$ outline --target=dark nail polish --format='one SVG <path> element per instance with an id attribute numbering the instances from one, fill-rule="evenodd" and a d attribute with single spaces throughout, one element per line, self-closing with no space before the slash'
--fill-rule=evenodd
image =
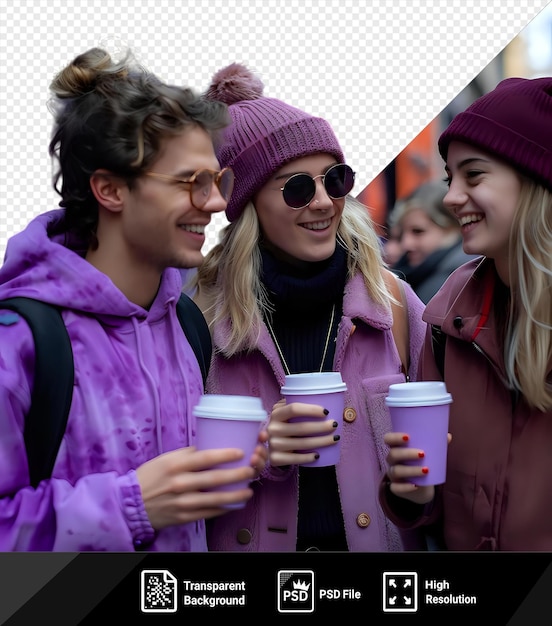
<path id="1" fill-rule="evenodd" d="M 333 438 L 334 441 L 336 441 L 340 440 L 340 435 L 334 435 Z"/>
<path id="2" fill-rule="evenodd" d="M 329 410 L 325 408 L 324 409 L 323 411 L 325 415 L 328 415 L 329 414 Z"/>
<path id="3" fill-rule="evenodd" d="M 315 460 L 318 460 L 320 456 L 319 453 L 315 453 L 314 458 L 315 456 Z"/>
<path id="4" fill-rule="evenodd" d="M 334 421 L 332 425 L 333 425 L 333 428 L 337 428 L 338 426 L 338 422 L 336 421 Z"/>

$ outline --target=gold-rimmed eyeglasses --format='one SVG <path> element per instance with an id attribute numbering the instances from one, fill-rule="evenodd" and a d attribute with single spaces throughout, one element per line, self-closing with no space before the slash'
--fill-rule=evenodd
<path id="1" fill-rule="evenodd" d="M 224 200 L 228 202 L 232 194 L 234 183 L 234 174 L 232 168 L 225 168 L 220 171 L 205 169 L 200 169 L 195 172 L 188 178 L 180 178 L 161 173 L 148 171 L 143 173 L 143 175 L 155 178 L 178 185 L 182 184 L 189 185 L 190 200 L 193 206 L 198 209 L 202 209 L 206 204 L 210 197 L 213 184 L 215 184 Z"/>

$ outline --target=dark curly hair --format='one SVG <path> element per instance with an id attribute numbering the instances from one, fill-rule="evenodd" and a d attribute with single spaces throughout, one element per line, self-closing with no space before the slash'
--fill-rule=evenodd
<path id="1" fill-rule="evenodd" d="M 98 220 L 98 205 L 89 185 L 90 177 L 98 168 L 104 168 L 125 179 L 131 189 L 135 179 L 150 167 L 157 156 L 162 139 L 179 134 L 187 127 L 202 127 L 216 142 L 219 131 L 228 126 L 229 120 L 226 104 L 207 100 L 187 88 L 168 85 L 160 81 L 156 76 L 132 62 L 132 54 L 128 51 L 122 61 L 115 63 L 107 52 L 99 48 L 93 48 L 77 57 L 53 79 L 50 88 L 53 95 L 51 106 L 55 120 L 49 151 L 50 156 L 58 161 L 59 166 L 53 174 L 53 187 L 62 198 L 60 205 L 66 209 L 66 224 L 68 230 L 85 239 L 88 245 L 94 248 L 98 245 L 95 234 Z"/>

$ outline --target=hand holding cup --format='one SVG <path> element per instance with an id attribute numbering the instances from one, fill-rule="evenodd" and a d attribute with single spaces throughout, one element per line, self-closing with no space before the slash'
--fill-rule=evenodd
<path id="1" fill-rule="evenodd" d="M 320 467 L 338 464 L 340 456 L 340 443 L 343 421 L 344 402 L 346 387 L 339 372 L 313 372 L 287 375 L 281 393 L 290 408 L 287 419 L 287 436 L 294 439 L 287 442 L 292 452 L 299 458 L 295 462 L 311 467 Z M 305 454 L 310 455 L 307 460 L 302 460 Z"/>
<path id="2" fill-rule="evenodd" d="M 292 465 L 305 465 L 311 464 L 319 458 L 319 449 L 336 444 L 336 437 L 335 433 L 338 423 L 329 417 L 328 411 L 321 405 L 308 404 L 293 402 L 287 405 L 284 399 L 274 405 L 268 426 L 269 455 L 270 463 L 273 467 Z M 307 414 L 310 419 L 303 419 Z"/>
<path id="3" fill-rule="evenodd" d="M 449 419 L 449 409 L 452 399 L 443 382 L 437 381 L 420 381 L 391 385 L 386 401 L 391 417 L 393 432 L 385 434 L 384 442 L 390 446 L 388 461 L 389 468 L 387 474 L 393 486 L 393 493 L 400 495 L 418 503 L 425 503 L 432 499 L 434 492 L 434 486 L 446 482 L 447 449 L 450 438 L 448 431 Z"/>
<path id="4" fill-rule="evenodd" d="M 237 505 L 242 506 L 254 494 L 249 487 L 224 491 L 212 490 L 221 485 L 246 484 L 255 477 L 257 470 L 250 466 L 245 465 L 231 469 L 217 469 L 224 463 L 241 463 L 244 459 L 243 451 L 235 448 L 215 449 L 199 451 L 193 447 L 186 447 L 164 453 L 144 463 L 135 470 L 146 512 L 152 527 L 157 530 L 170 526 L 178 525 L 215 517 L 225 513 L 228 507 Z M 252 460 L 262 464 L 259 454 L 254 454 Z"/>

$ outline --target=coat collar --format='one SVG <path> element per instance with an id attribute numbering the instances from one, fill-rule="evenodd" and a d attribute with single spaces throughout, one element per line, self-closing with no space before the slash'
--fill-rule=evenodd
<path id="1" fill-rule="evenodd" d="M 499 280 L 493 261 L 484 257 L 479 257 L 463 265 L 453 272 L 437 293 L 427 305 L 423 314 L 424 321 L 439 326 L 445 334 L 463 341 L 476 344 L 499 369 L 503 371 L 503 355 L 496 338 L 496 328 L 497 324 L 492 304 L 495 286 Z"/>
<path id="2" fill-rule="evenodd" d="M 390 306 L 376 303 L 370 297 L 365 285 L 363 274 L 357 273 L 346 285 L 344 294 L 343 311 L 345 316 L 351 319 L 361 320 L 368 325 L 381 330 L 388 330 L 392 325 L 392 314 Z"/>
<path id="3" fill-rule="evenodd" d="M 375 303 L 369 296 L 362 274 L 358 273 L 346 282 L 345 286 L 343 304 L 343 317 L 340 328 L 345 321 L 351 326 L 351 320 L 361 321 L 368 325 L 381 330 L 389 330 L 392 325 L 392 315 L 391 308 L 385 305 Z M 258 349 L 271 361 L 279 360 L 267 329 L 263 324 L 258 340 L 247 349 Z M 224 344 L 230 335 L 231 326 L 229 319 L 224 319 L 215 327 L 213 336 L 215 347 Z"/>

